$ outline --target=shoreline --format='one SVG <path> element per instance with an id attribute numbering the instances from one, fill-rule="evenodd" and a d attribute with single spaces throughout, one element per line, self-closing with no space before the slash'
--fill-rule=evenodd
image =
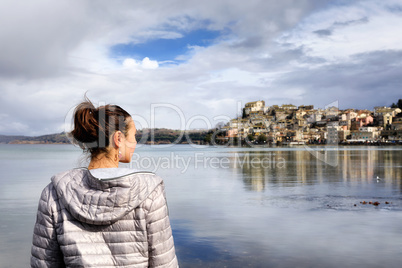
<path id="1" fill-rule="evenodd" d="M 261 145 L 257 144 L 249 145 L 243 145 L 241 146 L 237 145 L 233 145 L 217 144 L 213 145 L 209 144 L 185 143 L 179 143 L 157 142 L 148 142 L 146 143 L 137 143 L 140 145 L 159 146 L 159 145 L 163 146 L 170 145 L 193 145 L 197 146 L 220 147 L 227 147 L 250 148 L 274 148 L 301 147 L 305 146 L 330 147 L 337 146 L 341 147 L 346 146 L 370 146 L 377 147 L 381 146 L 385 147 L 392 146 L 402 146 L 402 142 L 398 142 L 392 143 L 393 142 L 369 143 L 341 143 L 333 145 L 323 144 L 284 144 L 280 145 L 268 144 Z M 61 142 L 54 142 L 32 141 L 20 141 L 16 142 L 14 141 L 9 143 L 1 142 L 0 143 L 2 145 L 8 144 L 13 145 L 70 145 L 75 146 L 74 144 Z"/>

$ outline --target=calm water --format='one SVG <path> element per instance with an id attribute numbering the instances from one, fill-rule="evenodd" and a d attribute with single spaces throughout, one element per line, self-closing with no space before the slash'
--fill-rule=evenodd
<path id="1" fill-rule="evenodd" d="M 402 258 L 402 147 L 381 148 L 377 147 L 341 147 L 337 150 L 322 151 L 322 147 L 317 147 L 313 154 L 302 148 L 269 148 L 261 149 L 193 147 L 184 145 L 167 148 L 144 146 L 137 149 L 130 167 L 155 171 L 164 178 L 177 254 L 181 267 L 401 267 Z M 31 238 L 39 195 L 53 174 L 85 164 L 79 149 L 69 145 L 0 145 L 0 267 L 29 267 Z M 369 202 L 379 201 L 379 206 L 360 204 L 364 201 Z M 377 175 L 381 180 L 377 182 Z"/>

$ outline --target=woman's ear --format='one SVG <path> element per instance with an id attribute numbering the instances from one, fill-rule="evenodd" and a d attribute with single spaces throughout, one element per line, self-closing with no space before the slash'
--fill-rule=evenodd
<path id="1" fill-rule="evenodd" d="M 113 139 L 115 147 L 119 148 L 122 141 L 122 132 L 120 131 L 116 131 L 113 136 Z"/>

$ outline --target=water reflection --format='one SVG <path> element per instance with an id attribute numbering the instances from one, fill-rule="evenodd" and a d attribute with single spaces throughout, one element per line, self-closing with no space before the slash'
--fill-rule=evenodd
<path id="1" fill-rule="evenodd" d="M 232 261 L 234 257 L 229 253 L 229 251 L 222 248 L 222 241 L 218 241 L 216 238 L 210 237 L 200 237 L 194 234 L 194 232 L 191 228 L 191 223 L 184 221 L 173 221 L 171 225 L 177 227 L 172 230 L 175 242 L 175 244 L 180 246 L 176 248 L 176 253 L 180 258 L 180 265 L 183 267 L 218 267 L 220 264 L 223 268 L 225 263 Z"/>
<path id="2" fill-rule="evenodd" d="M 296 183 L 300 183 L 308 185 L 314 184 L 325 183 L 353 182 L 358 183 L 377 183 L 377 176 L 380 178 L 379 183 L 397 189 L 402 193 L 402 150 L 391 150 L 387 151 L 379 150 L 344 150 L 340 149 L 339 151 L 331 151 L 326 153 L 336 157 L 336 166 L 328 165 L 305 150 L 289 151 L 284 150 L 276 151 L 260 151 L 230 152 L 228 156 L 230 160 L 230 168 L 236 171 L 242 175 L 242 179 L 247 190 L 261 192 L 266 189 L 267 184 L 279 185 L 285 187 L 292 186 Z"/>
<path id="3" fill-rule="evenodd" d="M 400 226 L 402 215 L 401 181 L 402 177 L 402 149 L 353 147 L 343 147 L 338 151 L 328 152 L 327 159 L 332 160 L 336 157 L 337 166 L 328 165 L 302 149 L 284 149 L 208 148 L 197 150 L 189 146 L 178 146 L 164 150 L 157 148 L 142 147 L 138 151 L 141 157 L 149 160 L 146 164 L 161 160 L 182 159 L 190 165 L 187 169 L 182 165 L 161 165 L 157 172 L 164 179 L 178 259 L 182 267 L 389 267 L 400 267 L 401 258 L 402 232 Z M 40 192 L 53 174 L 75 166 L 80 153 L 69 146 L 6 146 L 0 149 L 0 165 L 2 172 L 0 180 L 0 215 L 7 215 L 0 218 L 0 267 L 26 267 L 28 263 L 34 217 Z M 363 200 L 379 200 L 382 204 L 377 207 L 359 204 Z M 377 175 L 383 180 L 377 183 Z M 384 205 L 389 200 L 392 204 Z"/>

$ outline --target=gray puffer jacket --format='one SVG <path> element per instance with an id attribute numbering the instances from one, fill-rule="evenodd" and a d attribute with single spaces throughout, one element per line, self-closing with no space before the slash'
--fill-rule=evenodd
<path id="1" fill-rule="evenodd" d="M 151 173 L 133 173 L 124 176 L 106 180 L 100 180 L 92 176 L 88 169 L 75 169 L 54 176 L 51 183 L 43 190 L 39 203 L 36 223 L 34 229 L 31 263 L 31 267 L 178 267 L 168 213 L 163 182 L 161 178 Z"/>

